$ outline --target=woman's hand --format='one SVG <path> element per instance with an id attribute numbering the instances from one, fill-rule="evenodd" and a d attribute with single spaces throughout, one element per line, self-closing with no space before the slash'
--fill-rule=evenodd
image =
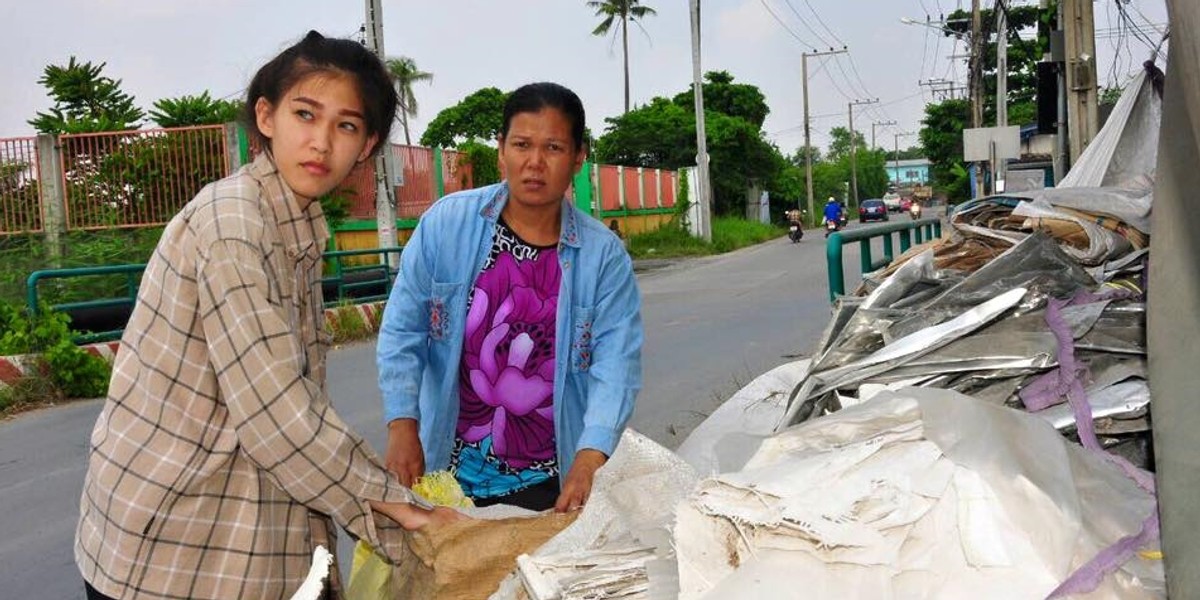
<path id="1" fill-rule="evenodd" d="M 388 424 L 388 439 L 385 457 L 386 468 L 397 476 L 402 485 L 411 488 L 419 477 L 423 476 L 425 469 L 423 449 L 420 441 L 418 423 L 415 419 L 395 419 Z"/>
<path id="2" fill-rule="evenodd" d="M 607 456 L 598 450 L 590 449 L 583 449 L 577 453 L 571 468 L 564 481 L 561 493 L 554 507 L 556 512 L 564 512 L 581 509 L 590 495 L 595 473 L 607 460 Z"/>
<path id="3" fill-rule="evenodd" d="M 439 526 L 458 521 L 468 519 L 465 515 L 447 507 L 436 507 L 431 510 L 407 503 L 393 503 L 370 501 L 370 505 L 373 510 L 391 518 L 407 530 L 412 531 L 429 526 Z"/>

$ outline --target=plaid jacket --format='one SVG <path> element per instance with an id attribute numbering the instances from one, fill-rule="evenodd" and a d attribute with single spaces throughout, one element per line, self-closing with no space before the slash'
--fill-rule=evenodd
<path id="1" fill-rule="evenodd" d="M 118 350 L 108 397 L 93 430 L 74 553 L 83 577 L 103 594 L 116 598 L 261 599 L 290 597 L 304 580 L 317 542 L 337 550 L 328 517 L 393 557 L 400 556 L 398 528 L 384 517 L 374 517 L 366 500 L 409 502 L 412 494 L 389 475 L 371 448 L 338 417 L 324 392 L 327 339 L 322 323 L 321 258 L 328 232 L 318 201 L 301 208 L 266 155 L 229 177 L 206 187 L 168 225 L 144 273 L 135 308 Z"/>

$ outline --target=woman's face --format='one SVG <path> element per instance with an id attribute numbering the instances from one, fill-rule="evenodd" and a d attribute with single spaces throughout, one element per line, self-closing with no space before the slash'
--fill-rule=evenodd
<path id="1" fill-rule="evenodd" d="M 303 207 L 312 200 L 331 191 L 344 180 L 356 164 L 368 156 L 377 138 L 366 133 L 363 104 L 354 81 L 350 76 L 331 73 L 316 73 L 302 79 L 282 94 L 278 105 L 273 105 L 264 98 L 259 99 L 255 107 L 258 128 L 270 141 L 270 145 L 278 170 Z"/>
<path id="2" fill-rule="evenodd" d="M 575 146 L 571 132 L 571 123 L 563 112 L 555 108 L 545 107 L 538 111 L 517 113 L 511 120 L 508 131 L 500 140 L 499 159 L 502 175 L 508 180 L 511 201 L 530 207 L 558 206 L 575 175 L 581 168 L 586 150 Z"/>

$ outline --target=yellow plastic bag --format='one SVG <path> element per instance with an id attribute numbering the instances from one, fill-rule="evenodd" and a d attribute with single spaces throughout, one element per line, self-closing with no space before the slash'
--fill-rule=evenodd
<path id="1" fill-rule="evenodd" d="M 389 600 L 392 574 L 395 568 L 382 557 L 365 541 L 359 540 L 355 547 L 349 581 L 346 590 L 346 600 Z"/>
<path id="2" fill-rule="evenodd" d="M 355 548 L 346 595 L 347 600 L 390 600 L 392 578 L 395 568 L 370 545 L 359 539 Z M 411 489 L 434 505 L 461 508 L 473 507 L 473 503 L 464 493 L 460 485 L 449 471 L 437 471 L 421 477 Z"/>

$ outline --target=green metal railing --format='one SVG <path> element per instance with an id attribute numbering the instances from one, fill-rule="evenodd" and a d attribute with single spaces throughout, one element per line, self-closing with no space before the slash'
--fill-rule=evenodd
<path id="1" fill-rule="evenodd" d="M 332 262 L 331 274 L 322 278 L 322 284 L 336 284 L 337 294 L 335 300 L 327 300 L 324 306 L 329 307 L 339 304 L 347 297 L 353 297 L 357 303 L 373 302 L 387 299 L 395 277 L 395 271 L 389 264 L 398 265 L 398 258 L 402 247 L 374 249 L 333 251 L 323 253 L 324 260 Z M 383 259 L 379 264 L 352 266 L 344 266 L 343 258 L 363 256 L 381 254 Z M 372 287 L 381 287 L 383 293 L 355 297 L 352 292 Z M 393 254 L 397 256 L 392 261 L 386 258 Z M 363 274 L 375 276 L 364 278 L 358 276 Z"/>
<path id="2" fill-rule="evenodd" d="M 323 257 L 329 264 L 328 274 L 322 277 L 322 286 L 332 285 L 337 289 L 336 298 L 325 302 L 325 307 L 336 306 L 349 297 L 357 303 L 373 302 L 387 299 L 397 273 L 389 264 L 398 264 L 398 259 L 386 260 L 389 255 L 400 255 L 401 247 L 375 249 L 332 251 L 324 253 Z M 39 284 L 47 280 L 118 275 L 126 275 L 124 296 L 110 298 L 50 305 L 51 310 L 62 312 L 86 310 L 123 309 L 132 310 L 145 264 L 127 264 L 79 268 L 41 270 L 31 273 L 26 280 L 26 297 L 28 309 L 34 314 L 40 309 Z M 123 332 L 123 328 L 77 334 L 74 340 L 78 343 L 90 343 L 118 339 Z M 344 259 L 370 255 L 381 255 L 385 258 L 379 264 L 346 266 Z M 379 293 L 358 295 L 354 292 L 373 288 L 379 289 Z"/>
<path id="3" fill-rule="evenodd" d="M 887 266 L 895 257 L 892 234 L 898 234 L 900 253 L 907 251 L 914 243 L 920 244 L 926 241 L 941 237 L 941 222 L 939 218 L 932 217 L 915 220 L 888 223 L 836 232 L 830 235 L 826 241 L 828 280 L 830 300 L 835 300 L 837 296 L 845 294 L 845 279 L 843 263 L 843 245 L 858 241 L 860 248 L 861 269 L 864 274 Z M 871 241 L 875 238 L 882 238 L 882 257 L 879 261 L 873 260 Z"/>

